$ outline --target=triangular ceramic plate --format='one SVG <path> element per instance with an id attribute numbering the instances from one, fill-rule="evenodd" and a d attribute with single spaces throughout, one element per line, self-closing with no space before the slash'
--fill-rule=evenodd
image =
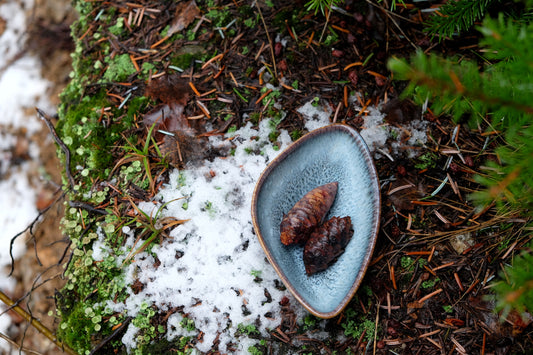
<path id="1" fill-rule="evenodd" d="M 380 194 L 379 183 L 375 167 L 367 146 L 356 131 L 347 125 L 334 124 L 312 131 L 294 143 L 276 157 L 263 172 L 255 188 L 252 203 L 252 219 L 256 233 L 269 261 L 279 275 L 284 284 L 305 308 L 314 315 L 323 318 L 330 318 L 339 314 L 349 302 L 359 287 L 371 258 L 379 227 L 380 213 Z M 319 186 L 334 181 L 338 182 L 337 196 L 326 218 L 350 216 L 354 227 L 354 234 L 345 251 L 328 269 L 310 276 L 306 275 L 302 258 L 303 246 L 284 246 L 280 240 L 280 223 L 284 215 L 309 191 Z"/>

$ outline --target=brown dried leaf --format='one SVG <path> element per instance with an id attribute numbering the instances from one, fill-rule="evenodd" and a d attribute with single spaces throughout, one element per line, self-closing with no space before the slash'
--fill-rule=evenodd
<path id="1" fill-rule="evenodd" d="M 146 96 L 169 105 L 174 104 L 186 105 L 190 96 L 190 87 L 187 81 L 183 80 L 178 74 L 174 74 L 170 75 L 166 75 L 150 81 L 147 86 L 146 92 Z"/>
<path id="2" fill-rule="evenodd" d="M 526 312 L 520 313 L 513 309 L 508 315 L 506 319 L 508 323 L 512 324 L 513 328 L 513 335 L 517 335 L 521 333 L 533 322 L 533 318 L 530 313 Z"/>
<path id="3" fill-rule="evenodd" d="M 155 123 L 157 123 L 156 128 L 171 132 L 180 130 L 181 131 L 187 132 L 191 131 L 188 120 L 186 118 L 183 113 L 184 108 L 182 105 L 174 104 L 169 105 L 166 104 L 160 105 L 148 113 L 144 115 L 143 123 L 150 128 Z"/>
<path id="4" fill-rule="evenodd" d="M 174 18 L 167 33 L 167 36 L 171 36 L 175 33 L 179 32 L 186 28 L 194 21 L 195 17 L 200 15 L 200 11 L 196 4 L 194 0 L 192 0 L 186 3 L 178 3 L 175 13 Z"/>
<path id="5" fill-rule="evenodd" d="M 148 84 L 146 91 L 146 96 L 164 103 L 158 106 L 144 116 L 143 123 L 147 126 L 151 126 L 157 122 L 158 124 L 157 128 L 166 130 L 170 132 L 178 130 L 184 131 L 190 133 L 190 125 L 183 112 L 190 96 L 190 88 L 186 81 L 182 80 L 177 74 L 164 76 L 153 80 Z"/>

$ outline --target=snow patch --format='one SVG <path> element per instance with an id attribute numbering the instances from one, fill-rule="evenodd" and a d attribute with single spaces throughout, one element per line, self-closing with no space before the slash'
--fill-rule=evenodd
<path id="1" fill-rule="evenodd" d="M 329 119 L 333 111 L 328 107 L 318 105 L 313 101 L 309 101 L 296 111 L 302 114 L 306 119 L 305 128 L 310 131 L 316 129 L 320 128 L 331 123 Z"/>
<path id="2" fill-rule="evenodd" d="M 279 326 L 279 300 L 284 296 L 289 296 L 296 305 L 288 291 L 279 291 L 277 274 L 267 261 L 263 251 L 253 231 L 250 215 L 252 193 L 259 176 L 273 158 L 291 142 L 287 132 L 282 132 L 279 137 L 280 149 L 275 149 L 268 139 L 271 129 L 268 120 L 263 120 L 256 131 L 250 123 L 234 133 L 233 140 L 237 144 L 233 156 L 216 159 L 201 166 L 171 173 L 168 185 L 160 191 L 157 204 L 143 202 L 138 206 L 149 215 L 173 216 L 179 219 L 190 219 L 170 232 L 170 237 L 151 249 L 153 254 L 139 253 L 127 270 L 126 284 L 140 281 L 144 286 L 138 294 L 130 294 L 125 303 L 126 314 L 136 316 L 144 301 L 164 311 L 177 307 L 183 307 L 183 312 L 194 321 L 194 327 L 203 333 L 203 341 L 197 344 L 197 350 L 204 352 L 209 351 L 218 334 L 221 352 L 228 352 L 227 344 L 234 342 L 239 324 L 257 324 L 260 332 L 266 336 L 269 329 Z M 174 315 L 168 322 L 168 339 L 191 333 L 180 328 L 181 315 Z M 137 329 L 129 329 L 122 340 L 130 348 L 135 348 Z M 256 342 L 241 334 L 238 342 L 243 351 Z M 211 138 L 211 144 L 224 146 L 225 140 Z M 107 303 L 111 308 L 117 310 L 123 306 Z M 135 236 L 128 237 L 130 248 Z M 157 255 L 157 263 L 152 255 Z M 102 258 L 95 250 L 96 256 Z"/>

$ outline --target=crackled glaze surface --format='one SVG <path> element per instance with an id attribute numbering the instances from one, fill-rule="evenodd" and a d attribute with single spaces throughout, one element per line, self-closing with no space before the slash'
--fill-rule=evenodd
<path id="1" fill-rule="evenodd" d="M 263 173 L 254 192 L 252 207 L 252 218 L 257 234 L 270 262 L 274 267 L 287 287 L 310 312 L 322 318 L 329 318 L 338 314 L 346 305 L 353 296 L 359 285 L 370 260 L 378 230 L 380 211 L 379 181 L 370 154 L 363 140 L 354 129 L 345 125 L 331 125 L 326 127 L 312 131 L 289 147 L 274 160 Z M 284 213 L 287 213 L 296 202 L 309 191 L 319 186 L 334 181 L 339 183 L 336 198 L 326 218 L 350 216 L 354 227 L 354 235 L 339 259 L 326 270 L 310 276 L 306 275 L 302 257 L 303 246 L 285 246 L 281 243 L 279 226 Z"/>

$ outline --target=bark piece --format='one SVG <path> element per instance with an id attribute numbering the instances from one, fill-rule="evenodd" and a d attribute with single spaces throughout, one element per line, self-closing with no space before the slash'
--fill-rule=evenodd
<path id="1" fill-rule="evenodd" d="M 280 236 L 281 242 L 285 245 L 289 245 L 304 242 L 308 239 L 310 234 L 314 228 L 321 224 L 334 201 L 337 192 L 338 182 L 332 182 L 318 187 L 310 191 L 296 203 L 292 209 L 284 216 L 280 225 Z"/>
<path id="2" fill-rule="evenodd" d="M 343 218 L 333 217 L 312 232 L 304 248 L 303 257 L 304 264 L 307 275 L 311 275 L 315 273 L 326 269 L 343 253 L 346 246 L 352 237 L 353 233 L 351 218 L 348 216 Z"/>

